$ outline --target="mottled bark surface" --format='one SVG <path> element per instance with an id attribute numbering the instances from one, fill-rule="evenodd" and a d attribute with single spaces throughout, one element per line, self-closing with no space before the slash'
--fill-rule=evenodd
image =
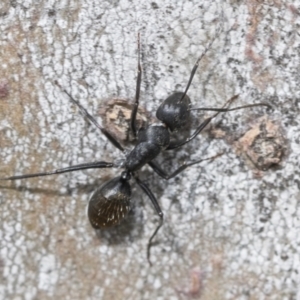
<path id="1" fill-rule="evenodd" d="M 191 297 L 206 299 L 297 299 L 300 262 L 300 230 L 299 126 L 300 72 L 299 1 L 160 1 L 141 4 L 137 1 L 94 1 L 78 0 L 61 1 L 1 0 L 0 9 L 0 176 L 38 172 L 86 162 L 124 158 L 123 154 L 113 148 L 98 130 L 86 122 L 65 94 L 55 84 L 55 79 L 77 99 L 101 122 L 100 109 L 112 97 L 134 99 L 137 61 L 136 33 L 141 32 L 143 74 L 140 103 L 153 116 L 158 106 L 171 92 L 184 90 L 194 62 L 220 27 L 223 31 L 201 62 L 189 92 L 193 106 L 220 106 L 236 93 L 240 95 L 235 106 L 264 101 L 274 105 L 274 111 L 258 108 L 220 115 L 211 128 L 188 145 L 164 155 L 158 159 L 167 170 L 174 170 L 179 163 L 224 152 L 223 157 L 190 168 L 172 180 L 164 181 L 146 167 L 139 176 L 147 182 L 158 199 L 165 214 L 165 224 L 157 237 L 157 244 L 152 250 L 153 267 L 149 267 L 146 258 L 146 245 L 158 221 L 150 201 L 134 183 L 133 208 L 128 221 L 116 230 L 96 234 L 89 223 L 84 210 L 94 189 L 103 182 L 119 174 L 119 170 L 91 170 L 62 175 L 0 183 L 0 299 L 185 299 Z M 264 172 L 255 170 L 235 151 L 234 142 L 244 134 L 255 120 L 265 114 L 283 129 L 285 156 L 280 166 Z M 195 114 L 194 127 L 200 122 L 200 114 Z"/>

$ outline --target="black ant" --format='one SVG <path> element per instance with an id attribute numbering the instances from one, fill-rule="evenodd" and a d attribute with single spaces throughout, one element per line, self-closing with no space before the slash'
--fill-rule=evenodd
<path id="1" fill-rule="evenodd" d="M 110 162 L 101 161 L 81 164 L 51 171 L 24 175 L 18 175 L 4 178 L 0 178 L 0 180 L 15 180 L 63 173 L 88 169 L 108 168 L 121 167 L 125 169 L 119 176 L 110 180 L 99 187 L 90 198 L 87 212 L 89 220 L 93 228 L 97 229 L 114 226 L 118 224 L 125 218 L 131 207 L 130 201 L 131 197 L 131 187 L 129 182 L 132 176 L 142 190 L 150 199 L 160 219 L 159 223 L 149 240 L 147 248 L 147 258 L 151 266 L 150 255 L 150 249 L 154 238 L 163 224 L 163 213 L 156 198 L 146 183 L 140 180 L 136 172 L 147 164 L 161 177 L 168 180 L 174 177 L 190 166 L 197 164 L 205 160 L 211 160 L 223 154 L 218 154 L 212 157 L 189 162 L 184 164 L 172 173 L 168 174 L 153 160 L 164 150 L 170 150 L 178 148 L 190 142 L 221 112 L 226 112 L 248 107 L 261 106 L 269 106 L 268 104 L 260 103 L 238 107 L 230 109 L 227 107 L 239 96 L 237 95 L 228 100 L 222 108 L 191 108 L 191 101 L 187 94 L 200 61 L 211 46 L 216 37 L 212 40 L 201 55 L 197 60 L 192 70 L 188 83 L 184 92 L 176 92 L 169 96 L 159 107 L 155 115 L 159 121 L 144 128 L 137 129 L 136 117 L 139 104 L 142 70 L 140 62 L 140 34 L 138 34 L 137 48 L 138 52 L 138 71 L 136 85 L 135 101 L 132 110 L 130 124 L 132 132 L 137 141 L 135 146 L 129 153 L 121 164 Z M 216 113 L 202 122 L 191 136 L 182 141 L 170 141 L 170 137 L 173 132 L 182 130 L 187 123 L 190 122 L 190 110 L 205 110 L 216 111 Z M 122 145 L 104 128 L 72 97 L 70 93 L 63 89 L 70 99 L 80 110 L 83 115 L 101 131 L 116 148 L 124 152 Z M 55 83 L 61 88 L 59 84 Z"/>

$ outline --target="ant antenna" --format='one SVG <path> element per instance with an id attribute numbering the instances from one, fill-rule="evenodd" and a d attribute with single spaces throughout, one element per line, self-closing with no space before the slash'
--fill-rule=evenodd
<path id="1" fill-rule="evenodd" d="M 214 42 L 218 36 L 219 36 L 221 31 L 220 28 L 219 28 L 216 33 L 212 40 L 210 42 L 205 48 L 203 52 L 197 60 L 192 70 L 187 86 L 181 98 L 180 102 L 183 100 L 186 95 L 191 84 L 194 76 L 198 67 L 200 62 L 204 56 L 211 47 Z"/>
<path id="2" fill-rule="evenodd" d="M 140 43 L 140 32 L 138 32 L 137 37 L 137 45 L 138 57 L 137 72 L 136 91 L 134 107 L 133 107 L 131 115 L 131 119 L 130 124 L 133 135 L 136 137 L 137 133 L 136 122 L 136 117 L 139 104 L 140 92 L 141 83 L 142 71 L 140 61 L 140 48 L 141 50 Z"/>
<path id="3" fill-rule="evenodd" d="M 269 109 L 273 109 L 273 108 L 270 104 L 263 102 L 259 103 L 256 103 L 248 105 L 236 107 L 234 108 L 191 108 L 187 110 L 192 111 L 209 111 L 226 112 L 233 111 L 241 109 L 254 107 L 261 106 L 265 106 L 269 108 Z"/>

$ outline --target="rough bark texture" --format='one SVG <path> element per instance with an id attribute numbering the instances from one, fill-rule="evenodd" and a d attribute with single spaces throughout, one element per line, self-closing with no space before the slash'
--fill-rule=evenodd
<path id="1" fill-rule="evenodd" d="M 157 237 L 157 245 L 152 248 L 153 267 L 149 267 L 146 258 L 146 245 L 158 221 L 150 201 L 134 183 L 133 209 L 128 221 L 116 230 L 96 234 L 87 220 L 85 208 L 92 191 L 101 183 L 119 174 L 119 170 L 91 170 L 62 175 L 0 183 L 0 299 L 185 299 L 190 297 L 205 299 L 295 299 L 299 298 L 300 238 L 299 118 L 300 78 L 299 1 L 205 1 L 159 1 L 142 4 L 138 1 L 120 1 L 70 0 L 66 1 L 0 0 L 0 176 L 38 172 L 96 160 L 111 161 L 125 156 L 113 147 L 98 130 L 86 122 L 65 94 L 54 84 L 56 80 L 77 99 L 101 122 L 99 111 L 113 97 L 134 99 L 137 61 L 136 44 L 137 31 L 141 32 L 143 74 L 140 104 L 152 115 L 162 100 L 175 91 L 183 91 L 194 63 L 220 27 L 222 32 L 201 62 L 189 92 L 194 107 L 219 107 L 234 94 L 240 94 L 235 106 L 265 101 L 275 106 L 272 112 L 262 108 L 249 109 L 220 115 L 211 129 L 181 149 L 165 154 L 159 159 L 169 172 L 184 161 L 213 155 L 224 150 L 224 155 L 213 161 L 194 166 L 169 181 L 162 180 L 146 167 L 140 173 L 158 199 L 165 214 L 165 224 Z M 265 113 L 282 131 L 285 154 L 280 167 L 263 172 L 253 170 L 235 150 L 234 143 Z M 196 113 L 193 128 L 202 120 Z M 226 139 L 216 139 L 217 132 Z"/>

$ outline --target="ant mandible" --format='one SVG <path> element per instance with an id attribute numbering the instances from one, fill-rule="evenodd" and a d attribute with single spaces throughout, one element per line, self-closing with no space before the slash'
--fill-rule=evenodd
<path id="1" fill-rule="evenodd" d="M 270 106 L 265 103 L 260 103 L 228 109 L 229 106 L 239 95 L 234 96 L 225 103 L 222 108 L 191 108 L 191 101 L 187 94 L 198 66 L 202 58 L 212 45 L 217 35 L 211 41 L 197 60 L 191 72 L 188 83 L 184 92 L 176 92 L 171 95 L 161 104 L 156 112 L 156 116 L 159 121 L 144 128 L 137 129 L 137 123 L 136 119 L 139 103 L 142 72 L 140 60 L 140 34 L 138 33 L 137 45 L 138 55 L 138 62 L 135 101 L 132 109 L 130 125 L 133 134 L 136 139 L 136 144 L 126 157 L 121 165 L 113 162 L 99 161 L 90 163 L 86 163 L 46 172 L 13 176 L 4 178 L 0 178 L 0 180 L 15 180 L 63 173 L 89 169 L 93 169 L 121 167 L 125 169 L 119 176 L 110 180 L 99 187 L 93 194 L 89 201 L 87 213 L 92 227 L 96 229 L 104 228 L 114 226 L 118 224 L 125 218 L 131 207 L 131 186 L 129 180 L 133 177 L 144 193 L 148 196 L 161 220 L 149 240 L 147 247 L 147 258 L 151 266 L 150 255 L 150 249 L 154 238 L 163 224 L 163 213 L 156 198 L 146 183 L 140 180 L 136 172 L 147 164 L 161 177 L 167 180 L 174 177 L 189 167 L 205 160 L 211 160 L 223 154 L 218 154 L 212 157 L 197 160 L 186 163 L 181 166 L 171 174 L 167 174 L 154 160 L 163 150 L 170 150 L 178 148 L 190 142 L 221 112 L 226 112 L 248 107 L 261 106 Z M 172 133 L 182 130 L 187 123 L 190 122 L 190 110 L 202 110 L 217 111 L 214 115 L 205 119 L 196 129 L 192 135 L 183 141 L 177 141 L 171 142 L 170 137 Z M 123 152 L 125 150 L 115 137 L 113 136 L 95 120 L 79 102 L 72 97 L 70 93 L 62 89 L 88 120 L 98 128 L 115 147 Z M 56 82 L 55 83 L 61 88 L 61 86 Z"/>

